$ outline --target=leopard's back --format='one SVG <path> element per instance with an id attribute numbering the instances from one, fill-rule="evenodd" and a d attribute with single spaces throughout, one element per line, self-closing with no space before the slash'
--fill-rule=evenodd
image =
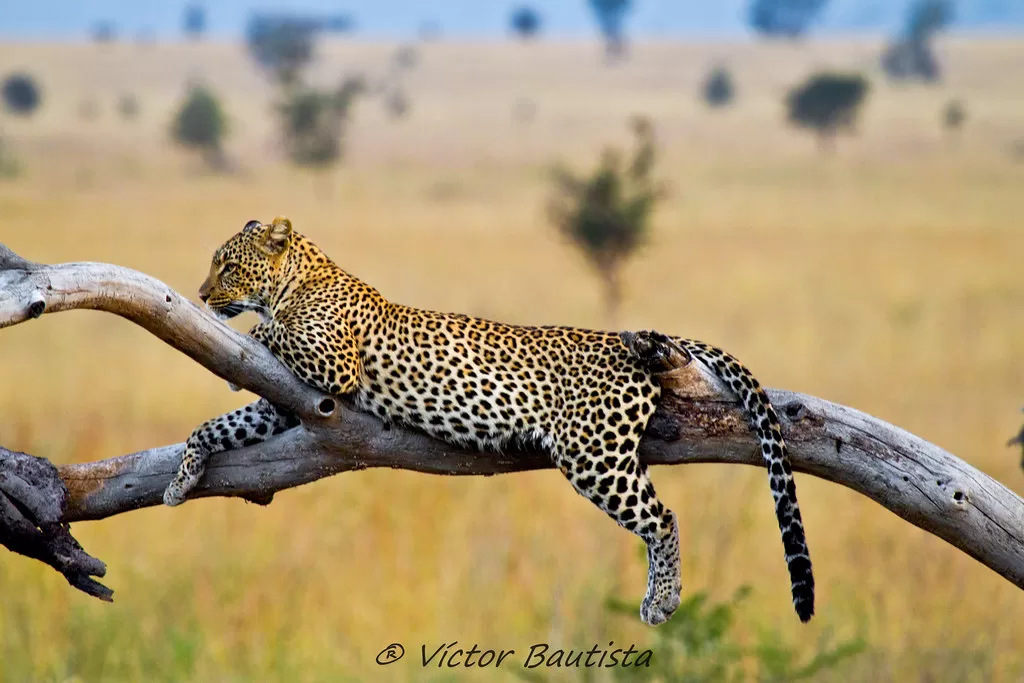
<path id="1" fill-rule="evenodd" d="M 609 437 L 632 438 L 632 434 L 608 434 L 596 425 L 617 425 L 650 417 L 661 390 L 658 384 L 638 363 L 616 334 L 568 327 L 534 327 L 510 325 L 459 314 L 441 313 L 394 305 L 368 330 L 360 352 L 362 371 L 355 401 L 361 408 L 389 420 L 415 426 L 441 439 L 488 449 L 519 439 L 539 440 L 545 444 L 573 442 L 573 446 L 607 448 Z"/>

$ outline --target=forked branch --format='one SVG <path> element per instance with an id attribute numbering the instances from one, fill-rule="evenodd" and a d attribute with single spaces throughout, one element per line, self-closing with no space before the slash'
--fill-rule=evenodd
<path id="1" fill-rule="evenodd" d="M 391 467 L 445 475 L 488 475 L 552 467 L 540 452 L 483 453 L 457 448 L 419 433 L 386 425 L 300 382 L 262 346 L 211 317 L 159 281 L 131 269 L 100 263 L 41 265 L 25 261 L 0 245 L 0 327 L 17 324 L 45 314 L 76 308 L 105 310 L 135 322 L 216 374 L 300 415 L 303 424 L 270 441 L 239 450 L 216 455 L 194 496 L 236 496 L 267 503 L 275 492 L 341 472 L 372 467 Z M 951 543 L 1024 589 L 1024 501 L 1009 489 L 942 449 L 896 427 L 848 407 L 792 392 L 773 390 L 768 392 L 780 413 L 795 470 L 835 482 L 862 493 L 917 526 Z M 641 445 L 641 458 L 650 465 L 707 462 L 762 465 L 747 419 L 718 390 L 715 379 L 692 364 L 674 377 Z M 158 503 L 178 464 L 182 443 L 91 463 L 64 465 L 56 470 L 67 500 L 60 502 L 60 523 L 100 519 Z M 8 500 L 25 520 L 31 518 L 34 530 L 45 536 L 48 529 L 4 482 L 5 471 L 28 456 L 0 450 L 0 512 Z M 48 562 L 68 575 L 67 566 L 48 561 L 43 551 L 24 552 L 25 545 L 7 542 L 13 533 L 0 515 L 0 541 L 12 549 Z"/>

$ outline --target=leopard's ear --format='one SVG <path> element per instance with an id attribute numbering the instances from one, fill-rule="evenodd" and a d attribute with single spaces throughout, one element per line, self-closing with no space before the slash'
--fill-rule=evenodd
<path id="1" fill-rule="evenodd" d="M 270 255 L 277 255 L 283 253 L 288 246 L 292 233 L 292 226 L 291 222 L 288 218 L 281 216 L 277 216 L 267 228 L 263 238 L 263 247 Z"/>

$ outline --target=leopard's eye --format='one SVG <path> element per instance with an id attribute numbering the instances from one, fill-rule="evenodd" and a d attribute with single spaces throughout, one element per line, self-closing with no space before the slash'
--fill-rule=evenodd
<path id="1" fill-rule="evenodd" d="M 237 270 L 237 263 L 232 262 L 228 262 L 222 267 L 221 272 L 221 276 L 229 275 L 233 273 Z"/>

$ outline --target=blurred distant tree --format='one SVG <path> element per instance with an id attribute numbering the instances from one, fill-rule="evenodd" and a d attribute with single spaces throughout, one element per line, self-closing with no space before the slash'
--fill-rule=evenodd
<path id="1" fill-rule="evenodd" d="M 138 99 L 134 94 L 126 93 L 119 98 L 117 105 L 117 110 L 122 119 L 129 120 L 133 120 L 137 118 L 139 111 L 139 104 Z"/>
<path id="2" fill-rule="evenodd" d="M 223 171 L 226 167 L 226 160 L 223 150 L 223 142 L 227 134 L 227 120 L 219 100 L 212 91 L 201 85 L 191 87 L 174 118 L 171 133 L 174 140 L 184 147 L 199 151 L 207 164 L 214 169 Z"/>
<path id="3" fill-rule="evenodd" d="M 99 21 L 92 26 L 91 35 L 93 42 L 101 44 L 108 44 L 114 42 L 117 36 L 116 28 L 112 21 Z"/>
<path id="4" fill-rule="evenodd" d="M 205 7 L 200 4 L 190 4 L 184 9 L 183 26 L 183 31 L 187 37 L 193 40 L 199 40 L 204 36 L 207 26 L 207 20 Z"/>
<path id="5" fill-rule="evenodd" d="M 385 96 L 385 107 L 390 116 L 395 119 L 399 119 L 403 118 L 408 114 L 410 107 L 410 103 L 408 97 L 402 89 L 394 89 Z"/>
<path id="6" fill-rule="evenodd" d="M 632 122 L 637 145 L 632 161 L 624 167 L 619 151 L 609 148 L 604 151 L 600 165 L 590 176 L 577 176 L 562 167 L 554 170 L 556 195 L 549 204 L 549 218 L 562 234 L 578 247 L 602 280 L 605 292 L 605 309 L 609 325 L 615 325 L 622 297 L 621 271 L 623 266 L 648 236 L 650 215 L 656 203 L 665 194 L 651 179 L 655 153 L 652 126 L 646 118 L 638 117 Z"/>
<path id="7" fill-rule="evenodd" d="M 940 67 L 929 44 L 925 43 L 901 40 L 888 46 L 882 56 L 882 67 L 889 78 L 895 81 L 909 81 L 918 80 L 924 82 L 936 82 L 940 77 Z"/>
<path id="8" fill-rule="evenodd" d="M 534 38 L 539 32 L 541 25 L 541 19 L 539 14 L 534 8 L 524 5 L 514 9 L 510 18 L 510 27 L 513 33 L 520 39 L 527 40 Z"/>
<path id="9" fill-rule="evenodd" d="M 246 36 L 249 51 L 256 63 L 271 74 L 280 91 L 275 110 L 281 139 L 287 158 L 296 165 L 324 170 L 336 163 L 343 157 L 345 132 L 353 103 L 366 89 L 365 79 L 358 77 L 347 77 L 336 90 L 323 90 L 309 85 L 302 73 L 314 57 L 316 37 L 323 31 L 346 31 L 351 29 L 352 20 L 346 15 L 322 19 L 292 16 L 254 15 L 249 21 Z M 392 62 L 393 69 L 403 68 L 415 62 L 415 49 L 401 47 Z"/>
<path id="10" fill-rule="evenodd" d="M 948 26 L 953 18 L 953 7 L 952 0 L 917 0 L 910 8 L 903 33 L 911 39 L 918 40 L 928 39 L 938 31 Z"/>
<path id="11" fill-rule="evenodd" d="M 0 134 L 0 179 L 13 179 L 20 175 L 21 171 L 21 165 L 10 149 L 5 138 Z"/>
<path id="12" fill-rule="evenodd" d="M 752 0 L 749 12 L 749 21 L 752 28 L 759 33 L 766 36 L 793 39 L 803 36 L 812 22 L 826 4 L 827 0 Z"/>
<path id="13" fill-rule="evenodd" d="M 365 94 L 368 89 L 365 77 L 359 75 L 350 75 L 343 79 L 340 87 L 338 88 L 336 96 L 339 102 L 347 109 L 351 107 L 358 96 Z"/>
<path id="14" fill-rule="evenodd" d="M 408 70 L 414 68 L 417 64 L 419 60 L 419 53 L 415 46 L 411 45 L 403 45 L 396 50 L 392 58 L 392 64 L 394 69 L 399 70 Z"/>
<path id="15" fill-rule="evenodd" d="M 316 37 L 323 33 L 346 33 L 353 30 L 354 23 L 350 15 L 344 14 L 325 17 L 314 17 L 295 15 L 271 15 L 258 13 L 250 16 L 245 33 L 248 51 L 259 66 L 270 74 L 281 85 L 291 87 L 299 84 L 300 71 L 313 60 Z"/>
<path id="16" fill-rule="evenodd" d="M 407 90 L 403 84 L 406 74 L 419 63 L 419 54 L 417 48 L 411 45 L 405 45 L 397 49 L 391 60 L 391 67 L 384 79 L 377 87 L 377 93 L 383 97 L 383 106 L 391 118 L 396 119 L 404 118 L 409 112 L 411 105 Z"/>
<path id="17" fill-rule="evenodd" d="M 419 54 L 417 48 L 412 45 L 403 45 L 396 50 L 390 61 L 388 71 L 374 89 L 377 93 L 387 97 L 389 93 L 399 93 L 400 97 L 405 98 L 402 86 L 402 81 L 407 73 L 416 66 L 419 60 Z M 385 102 L 385 108 L 389 107 L 388 102 Z"/>
<path id="18" fill-rule="evenodd" d="M 899 81 L 917 80 L 928 83 L 940 81 L 941 69 L 932 49 L 932 40 L 935 35 L 951 23 L 953 16 L 953 6 L 951 0 L 917 0 L 910 7 L 901 36 L 891 43 L 883 54 L 882 61 L 882 68 L 891 79 Z"/>
<path id="19" fill-rule="evenodd" d="M 853 130 L 858 112 L 868 92 L 869 84 L 863 76 L 831 73 L 821 73 L 811 76 L 801 85 L 793 88 L 787 96 L 788 114 L 789 121 L 794 125 L 811 129 L 818 133 L 820 148 L 824 151 L 832 148 L 836 134 L 842 129 Z"/>
<path id="20" fill-rule="evenodd" d="M 959 99 L 953 99 L 947 103 L 943 110 L 942 117 L 943 127 L 951 134 L 958 132 L 964 124 L 966 117 L 966 110 L 964 104 Z"/>
<path id="21" fill-rule="evenodd" d="M 314 90 L 303 90 L 279 106 L 282 119 L 290 158 L 295 163 L 302 166 L 319 167 L 330 165 L 341 157 L 341 129 L 342 121 L 336 101 L 329 94 Z"/>
<path id="22" fill-rule="evenodd" d="M 323 169 L 337 163 L 342 158 L 345 128 L 350 116 L 351 109 L 356 99 L 365 90 L 362 79 L 349 77 L 333 93 L 304 87 L 293 92 L 278 105 L 281 128 L 288 155 L 292 162 L 300 166 Z"/>
<path id="23" fill-rule="evenodd" d="M 249 52 L 258 65 L 270 74 L 278 84 L 284 87 L 297 86 L 302 69 L 311 62 L 314 56 L 314 45 L 317 26 L 315 22 L 289 18 L 267 17 L 256 15 L 250 19 L 246 32 L 246 41 Z"/>
<path id="24" fill-rule="evenodd" d="M 632 8 L 632 0 L 588 0 L 594 13 L 605 42 L 606 55 L 611 61 L 625 56 L 626 46 L 624 31 L 624 23 L 626 16 Z"/>
<path id="25" fill-rule="evenodd" d="M 40 90 L 32 76 L 24 73 L 17 73 L 9 76 L 4 80 L 2 88 L 2 98 L 5 109 L 15 115 L 29 117 L 39 108 L 41 101 Z"/>
<path id="26" fill-rule="evenodd" d="M 712 69 L 705 81 L 702 90 L 703 99 L 709 106 L 715 108 L 727 106 L 734 100 L 735 90 L 730 72 L 725 67 L 719 66 Z"/>
<path id="27" fill-rule="evenodd" d="M 521 5 L 513 9 L 509 21 L 509 27 L 514 37 L 525 43 L 530 42 L 539 34 L 542 22 L 541 16 L 536 9 L 528 5 Z M 536 102 L 528 96 L 520 96 L 513 105 L 512 116 L 514 121 L 524 127 L 533 121 L 536 111 Z"/>

